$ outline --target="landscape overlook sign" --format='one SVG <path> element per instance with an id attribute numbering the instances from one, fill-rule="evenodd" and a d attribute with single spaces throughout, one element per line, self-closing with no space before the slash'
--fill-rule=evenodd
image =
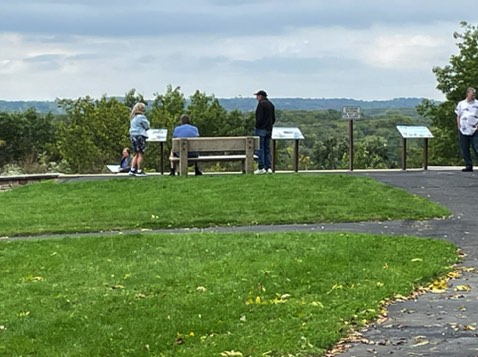
<path id="1" fill-rule="evenodd" d="M 148 137 L 147 141 L 152 142 L 166 142 L 168 130 L 166 129 L 150 129 L 147 131 Z"/>
<path id="2" fill-rule="evenodd" d="M 342 119 L 353 120 L 357 119 L 361 119 L 361 108 L 358 106 L 344 106 L 342 109 Z"/>
<path id="3" fill-rule="evenodd" d="M 433 138 L 433 135 L 427 127 L 423 126 L 404 126 L 398 125 L 396 127 L 399 132 L 404 139 L 411 138 Z"/>
<path id="4" fill-rule="evenodd" d="M 299 128 L 295 127 L 273 127 L 272 134 L 272 138 L 273 140 L 282 139 L 304 139 L 304 137 L 302 133 Z"/>

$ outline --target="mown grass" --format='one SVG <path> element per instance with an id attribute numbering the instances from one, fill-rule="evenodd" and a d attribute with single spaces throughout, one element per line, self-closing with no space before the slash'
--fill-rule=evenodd
<path id="1" fill-rule="evenodd" d="M 456 260 L 456 249 L 449 243 L 424 239 L 332 233 L 328 234 L 284 233 L 280 234 L 227 234 L 139 235 L 74 239 L 1 242 L 0 250 L 0 355 L 9 356 L 219 356 L 227 351 L 239 351 L 245 356 L 318 356 L 347 332 L 351 324 L 359 324 L 378 315 L 381 300 L 396 294 L 408 294 L 419 284 L 423 284 L 447 271 Z"/>
<path id="2" fill-rule="evenodd" d="M 63 183 L 47 182 L 20 187 L 0 195 L 0 236 L 65 232 L 80 232 L 108 230 L 219 226 L 269 224 L 337 222 L 400 219 L 422 219 L 450 215 L 448 210 L 425 199 L 367 178 L 347 175 L 273 175 L 269 176 L 223 176 L 192 178 L 164 177 L 130 178 L 96 181 Z"/>

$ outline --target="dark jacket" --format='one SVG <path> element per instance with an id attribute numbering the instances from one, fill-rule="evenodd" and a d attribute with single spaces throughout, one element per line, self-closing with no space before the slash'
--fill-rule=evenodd
<path id="1" fill-rule="evenodd" d="M 275 107 L 266 97 L 258 102 L 256 110 L 256 118 L 255 129 L 263 129 L 271 131 L 276 119 L 275 118 Z"/>

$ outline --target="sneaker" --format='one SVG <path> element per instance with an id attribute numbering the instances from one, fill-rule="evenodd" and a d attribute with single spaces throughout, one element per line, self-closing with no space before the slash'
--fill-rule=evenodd
<path id="1" fill-rule="evenodd" d="M 271 168 L 268 168 L 267 170 L 267 174 L 273 174 L 273 172 Z"/>
<path id="2" fill-rule="evenodd" d="M 473 167 L 471 166 L 465 166 L 467 167 L 461 170 L 463 172 L 473 172 Z"/>
<path id="3" fill-rule="evenodd" d="M 268 172 L 264 169 L 259 169 L 255 171 L 254 174 L 258 175 L 262 174 L 266 174 Z"/>
<path id="4" fill-rule="evenodd" d="M 143 177 L 148 175 L 142 171 L 138 171 L 135 175 L 137 177 Z"/>
<path id="5" fill-rule="evenodd" d="M 128 173 L 129 176 L 135 176 L 136 172 L 135 170 L 130 170 Z"/>

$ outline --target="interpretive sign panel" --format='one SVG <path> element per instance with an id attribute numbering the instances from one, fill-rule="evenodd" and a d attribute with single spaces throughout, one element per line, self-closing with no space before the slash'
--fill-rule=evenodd
<path id="1" fill-rule="evenodd" d="M 272 133 L 272 139 L 274 140 L 287 139 L 295 139 L 297 140 L 304 139 L 304 137 L 299 128 L 294 128 L 274 127 Z"/>
<path id="2" fill-rule="evenodd" d="M 407 139 L 408 138 L 433 138 L 432 134 L 428 128 L 424 126 L 397 126 L 396 128 L 400 133 L 402 137 L 403 138 Z"/>
<path id="3" fill-rule="evenodd" d="M 152 142 L 166 142 L 168 130 L 166 129 L 150 129 L 147 131 L 148 137 L 147 141 Z"/>

